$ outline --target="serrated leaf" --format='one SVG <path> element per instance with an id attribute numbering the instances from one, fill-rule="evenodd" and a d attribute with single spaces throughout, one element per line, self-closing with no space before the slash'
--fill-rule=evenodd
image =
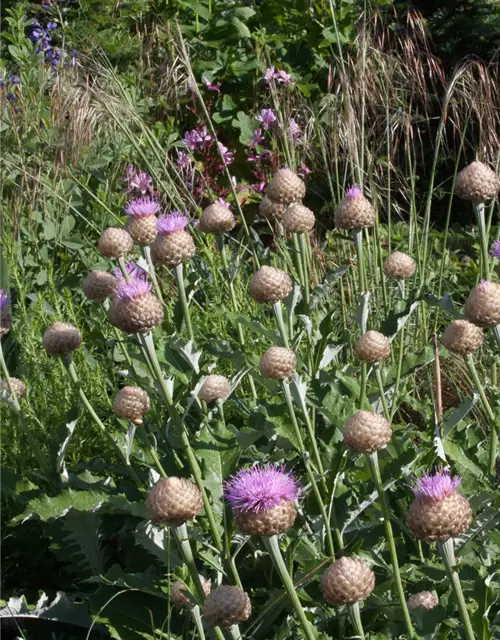
<path id="1" fill-rule="evenodd" d="M 38 518 L 43 521 L 47 521 L 59 518 L 67 514 L 72 510 L 81 511 L 95 511 L 108 499 L 109 495 L 103 492 L 91 491 L 76 491 L 69 489 L 54 497 L 44 496 L 31 500 L 23 513 L 15 517 L 12 521 L 14 523 L 23 522 L 28 519 L 33 518 Z"/>
<path id="2" fill-rule="evenodd" d="M 444 447 L 446 455 L 468 472 L 475 476 L 478 479 L 483 477 L 483 471 L 468 457 L 460 446 L 452 441 L 446 440 L 444 443 Z"/>

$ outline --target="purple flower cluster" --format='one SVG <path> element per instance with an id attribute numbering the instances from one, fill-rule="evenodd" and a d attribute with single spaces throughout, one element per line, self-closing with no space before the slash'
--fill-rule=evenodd
<path id="1" fill-rule="evenodd" d="M 0 310 L 6 309 L 9 306 L 10 302 L 10 298 L 9 294 L 2 289 L 0 289 Z"/>
<path id="2" fill-rule="evenodd" d="M 256 120 L 262 123 L 262 127 L 267 131 L 277 119 L 276 115 L 272 109 L 262 109 L 260 115 L 256 116 Z"/>
<path id="3" fill-rule="evenodd" d="M 125 209 L 125 213 L 129 216 L 134 217 L 143 217 L 155 215 L 160 211 L 161 205 L 159 201 L 155 198 L 149 197 L 143 197 L 130 200 Z"/>
<path id="4" fill-rule="evenodd" d="M 242 469 L 225 484 L 224 491 L 225 497 L 235 511 L 245 512 L 250 511 L 256 513 L 269 510 L 279 505 L 284 501 L 292 501 L 297 499 L 300 491 L 298 482 L 291 473 L 286 471 L 283 465 L 269 464 L 264 466 L 255 466 L 248 469 Z"/>
<path id="5" fill-rule="evenodd" d="M 233 162 L 234 158 L 234 153 L 229 151 L 227 147 L 223 145 L 219 140 L 218 143 L 218 147 L 220 152 L 224 159 L 226 165 L 230 165 Z"/>
<path id="6" fill-rule="evenodd" d="M 212 136 L 208 132 L 206 126 L 201 126 L 196 128 L 191 131 L 187 131 L 184 136 L 183 140 L 185 144 L 189 149 L 193 151 L 198 150 L 203 150 L 207 148 L 213 140 Z"/>
<path id="7" fill-rule="evenodd" d="M 299 144 L 300 140 L 301 131 L 300 127 L 294 118 L 290 118 L 289 123 L 288 131 L 291 139 L 294 145 Z"/>
<path id="8" fill-rule="evenodd" d="M 294 82 L 290 74 L 283 70 L 276 70 L 274 66 L 269 67 L 271 68 L 266 69 L 263 80 L 269 84 L 273 81 L 276 80 L 278 83 L 286 85 L 293 84 Z"/>
<path id="9" fill-rule="evenodd" d="M 500 260 L 500 242 L 499 240 L 495 240 L 491 249 L 489 253 L 494 257 L 499 260 Z"/>
<path id="10" fill-rule="evenodd" d="M 149 174 L 137 168 L 130 164 L 127 166 L 124 180 L 127 184 L 127 190 L 129 194 L 139 194 L 143 196 L 153 196 L 155 192 L 153 185 L 153 180 Z"/>
<path id="11" fill-rule="evenodd" d="M 147 272 L 141 267 L 134 262 L 132 261 L 127 263 L 125 268 L 128 276 L 132 280 L 137 279 L 147 281 Z M 112 272 L 120 285 L 121 281 L 125 282 L 126 280 L 120 268 L 115 268 Z"/>
<path id="12" fill-rule="evenodd" d="M 451 477 L 449 468 L 444 469 L 440 469 L 433 475 L 427 473 L 422 477 L 415 480 L 414 485 L 410 487 L 416 498 L 425 502 L 439 502 L 443 500 L 447 497 L 455 493 L 462 480 L 459 476 Z"/>
<path id="13" fill-rule="evenodd" d="M 6 94 L 6 97 L 9 102 L 14 105 L 17 101 L 18 97 L 15 92 L 19 90 L 15 88 L 20 84 L 21 81 L 18 75 L 13 74 L 8 77 L 6 82 L 3 79 L 2 73 L 0 76 L 0 90 L 7 86 L 9 89 Z M 14 111 L 18 112 L 20 110 L 16 107 L 14 107 Z"/>
<path id="14" fill-rule="evenodd" d="M 144 296 L 151 292 L 152 286 L 150 283 L 143 279 L 134 278 L 130 280 L 121 279 L 118 283 L 118 287 L 116 291 L 116 297 L 123 301 L 131 301 Z"/>
<path id="15" fill-rule="evenodd" d="M 78 54 L 75 49 L 71 49 L 68 55 L 66 51 L 53 45 L 53 41 L 52 32 L 58 29 L 58 24 L 53 21 L 48 21 L 45 27 L 41 26 L 40 22 L 35 19 L 31 24 L 33 28 L 32 32 L 29 37 L 31 41 L 36 44 L 35 53 L 43 53 L 45 61 L 53 67 L 57 67 L 64 62 L 71 67 L 75 66 Z"/>
<path id="16" fill-rule="evenodd" d="M 187 216 L 177 211 L 174 211 L 170 213 L 161 215 L 158 219 L 157 229 L 159 234 L 166 235 L 180 231 L 185 229 L 189 221 Z"/>

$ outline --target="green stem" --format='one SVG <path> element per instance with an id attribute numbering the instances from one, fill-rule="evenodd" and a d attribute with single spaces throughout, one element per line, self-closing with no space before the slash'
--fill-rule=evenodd
<path id="1" fill-rule="evenodd" d="M 480 237 L 481 259 L 481 263 L 480 272 L 483 278 L 487 280 L 489 279 L 489 264 L 488 241 L 488 237 L 485 220 L 485 211 L 484 202 L 474 201 L 472 202 L 476 218 Z"/>
<path id="2" fill-rule="evenodd" d="M 205 640 L 205 635 L 202 621 L 201 617 L 201 613 L 199 605 L 195 605 L 191 610 L 191 614 L 195 624 L 198 634 L 199 640 Z"/>
<path id="3" fill-rule="evenodd" d="M 498 442 L 497 425 L 495 415 L 487 398 L 485 391 L 478 374 L 472 354 L 467 354 L 465 358 L 468 369 L 472 377 L 479 394 L 482 406 L 487 415 L 490 424 L 491 436 L 490 446 L 489 467 L 490 474 L 495 476 L 496 472 L 496 462 Z"/>
<path id="4" fill-rule="evenodd" d="M 2 343 L 0 339 L 0 362 L 3 375 L 7 383 L 10 395 L 10 399 L 15 410 L 19 418 L 20 423 L 29 443 L 34 455 L 38 462 L 42 471 L 46 476 L 50 476 L 50 466 L 48 461 L 32 433 L 28 425 L 23 411 L 20 405 L 7 368 L 3 353 Z"/>
<path id="5" fill-rule="evenodd" d="M 196 594 L 200 604 L 202 604 L 206 598 L 202 583 L 196 566 L 189 539 L 186 525 L 184 522 L 182 525 L 174 526 L 173 525 L 172 530 L 175 536 L 191 578 L 195 586 Z"/>
<path id="6" fill-rule="evenodd" d="M 359 289 L 359 294 L 360 296 L 365 292 L 366 288 L 366 277 L 364 265 L 363 248 L 363 230 L 354 230 L 353 233 L 356 248 L 358 267 Z"/>
<path id="7" fill-rule="evenodd" d="M 215 545 L 220 553 L 223 549 L 222 539 L 217 526 L 211 505 L 206 492 L 202 476 L 201 469 L 191 446 L 189 436 L 174 404 L 166 383 L 163 376 L 154 345 L 152 334 L 149 333 L 140 337 L 141 345 L 148 355 L 150 360 L 171 418 L 181 439 L 184 448 L 197 486 L 202 494 L 203 502 L 204 506 Z"/>
<path id="8" fill-rule="evenodd" d="M 365 640 L 365 636 L 361 618 L 360 611 L 359 602 L 357 602 L 348 606 L 349 613 L 349 617 L 358 637 L 362 640 Z"/>
<path id="9" fill-rule="evenodd" d="M 156 275 L 156 271 L 151 256 L 151 250 L 150 246 L 146 245 L 143 248 L 143 253 L 147 263 L 148 267 L 148 272 L 153 284 L 157 297 L 163 302 L 164 302 L 161 290 Z"/>
<path id="10" fill-rule="evenodd" d="M 150 454 L 154 461 L 161 476 L 165 478 L 168 477 L 160 461 L 156 451 L 146 430 L 145 425 L 139 428 L 142 437 L 147 447 Z"/>
<path id="11" fill-rule="evenodd" d="M 409 638 L 414 638 L 415 636 L 408 609 L 401 579 L 395 542 L 390 518 L 390 514 L 381 477 L 378 460 L 377 452 L 366 456 L 369 464 L 377 490 L 382 510 L 387 541 L 388 542 L 393 574 L 404 618 L 405 624 Z"/>
<path id="12" fill-rule="evenodd" d="M 282 381 L 282 388 L 285 398 L 289 414 L 292 422 L 298 447 L 303 460 L 307 475 L 320 510 L 324 525 L 327 539 L 328 554 L 332 557 L 335 555 L 335 550 L 328 515 L 321 496 L 313 471 L 310 466 L 307 453 L 304 444 L 296 416 L 289 386 L 287 381 Z M 338 531 L 338 526 L 336 523 L 336 528 Z"/>
<path id="13" fill-rule="evenodd" d="M 362 375 L 361 380 L 359 400 L 359 408 L 362 409 L 365 405 L 366 398 L 367 376 L 368 378 L 367 371 L 367 363 L 362 361 L 362 367 L 361 371 Z"/>
<path id="14" fill-rule="evenodd" d="M 185 285 L 183 271 L 183 266 L 182 262 L 175 267 L 175 276 L 177 281 L 179 292 L 180 299 L 189 339 L 192 342 L 194 342 L 194 337 L 190 314 L 186 293 L 185 289 Z"/>
<path id="15" fill-rule="evenodd" d="M 262 537 L 262 539 L 276 569 L 280 575 L 284 587 L 290 599 L 298 617 L 304 633 L 307 640 L 315 640 L 315 636 L 303 609 L 292 579 L 288 571 L 282 556 L 277 536 Z"/>
<path id="16" fill-rule="evenodd" d="M 454 545 L 453 538 L 450 538 L 444 542 L 438 542 L 437 546 L 449 577 L 458 605 L 464 629 L 466 640 L 475 640 L 474 632 L 471 623 L 460 581 L 459 576 L 455 569 L 456 563 L 454 551 Z"/>
<path id="17" fill-rule="evenodd" d="M 309 315 L 310 311 L 310 297 L 309 274 L 310 272 L 307 245 L 307 237 L 305 233 L 299 234 L 300 242 L 300 248 L 303 266 L 304 278 L 304 298 L 306 309 L 306 314 Z"/>
<path id="18" fill-rule="evenodd" d="M 287 331 L 284 323 L 282 309 L 281 301 L 279 300 L 273 304 L 273 308 L 278 328 L 283 344 L 286 348 L 290 348 L 289 345 L 289 341 Z"/>
<path id="19" fill-rule="evenodd" d="M 242 637 L 239 629 L 238 625 L 232 625 L 232 626 L 228 628 L 228 632 L 232 640 L 241 640 Z"/>
<path id="20" fill-rule="evenodd" d="M 379 390 L 382 405 L 384 414 L 386 420 L 390 422 L 391 419 L 387 403 L 385 396 L 385 392 L 382 379 L 379 363 L 377 361 L 373 366 L 375 373 Z"/>
<path id="21" fill-rule="evenodd" d="M 301 251 L 297 234 L 293 233 L 292 236 L 292 240 L 294 248 L 293 254 L 295 259 L 297 272 L 299 277 L 299 281 L 303 290 L 305 289 L 305 278 L 304 269 Z"/>
<path id="22" fill-rule="evenodd" d="M 125 465 L 130 475 L 139 488 L 141 486 L 141 482 L 131 464 L 127 460 L 125 455 L 98 416 L 89 400 L 88 399 L 82 387 L 70 354 L 66 357 L 62 358 L 63 363 L 68 373 L 68 374 L 87 410 L 91 416 L 94 422 L 112 446 Z"/>

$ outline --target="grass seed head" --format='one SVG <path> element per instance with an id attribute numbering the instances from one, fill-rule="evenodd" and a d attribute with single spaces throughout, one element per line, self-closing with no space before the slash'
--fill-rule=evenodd
<path id="1" fill-rule="evenodd" d="M 481 329 L 467 320 L 456 320 L 447 327 L 443 333 L 441 340 L 444 346 L 453 353 L 464 355 L 472 353 L 481 347 L 483 342 L 483 337 Z"/>
<path id="2" fill-rule="evenodd" d="M 126 386 L 119 391 L 114 400 L 113 405 L 113 410 L 118 417 L 130 420 L 136 424 L 142 424 L 143 415 L 149 412 L 150 408 L 150 399 L 148 393 L 144 390 L 140 388 L 131 386 Z"/>
<path id="3" fill-rule="evenodd" d="M 372 592 L 375 586 L 375 574 L 364 560 L 357 558 L 344 556 L 329 566 L 323 575 L 321 581 L 321 586 L 325 600 L 332 605 L 353 604 L 367 598 Z"/>
<path id="4" fill-rule="evenodd" d="M 190 609 L 194 606 L 192 600 L 188 597 L 186 587 L 184 583 L 178 580 L 172 586 L 170 595 L 172 603 L 176 606 L 181 607 L 185 607 Z M 206 597 L 208 596 L 211 590 L 211 580 L 204 577 L 201 574 L 199 577 Z"/>
<path id="5" fill-rule="evenodd" d="M 199 221 L 199 228 L 201 232 L 221 233 L 230 231 L 235 226 L 236 222 L 233 214 L 230 209 L 217 203 L 213 203 L 204 209 Z"/>
<path id="6" fill-rule="evenodd" d="M 360 339 L 356 347 L 355 353 L 357 358 L 362 361 L 374 363 L 389 357 L 391 351 L 389 341 L 386 336 L 379 332 L 371 330 L 365 333 Z"/>
<path id="7" fill-rule="evenodd" d="M 494 283 L 490 281 L 482 280 L 471 292 L 465 304 L 464 313 L 467 319 L 474 324 L 480 327 L 488 327 L 500 324 L 500 284 Z"/>
<path id="8" fill-rule="evenodd" d="M 100 302 L 114 295 L 117 284 L 116 279 L 113 274 L 106 271 L 93 270 L 86 277 L 82 284 L 82 289 L 87 298 L 93 301 Z"/>
<path id="9" fill-rule="evenodd" d="M 133 250 L 134 243 L 133 239 L 126 229 L 112 227 L 105 230 L 101 235 L 98 242 L 98 248 L 100 253 L 105 257 L 119 258 L 122 257 Z"/>
<path id="10" fill-rule="evenodd" d="M 282 221 L 284 229 L 290 233 L 310 232 L 313 228 L 315 223 L 315 218 L 314 214 L 311 210 L 299 203 L 296 203 L 289 206 L 283 215 Z"/>
<path id="11" fill-rule="evenodd" d="M 416 267 L 415 259 L 403 252 L 394 252 L 387 257 L 383 265 L 383 269 L 386 277 L 402 279 L 410 278 L 415 273 Z"/>
<path id="12" fill-rule="evenodd" d="M 357 412 L 345 423 L 343 432 L 345 445 L 352 450 L 362 453 L 369 454 L 385 448 L 390 441 L 392 436 L 392 429 L 390 423 L 381 415 L 368 411 L 362 410 Z"/>
<path id="13" fill-rule="evenodd" d="M 428 611 L 439 605 L 439 600 L 435 592 L 423 591 L 412 595 L 408 598 L 407 605 L 410 612 L 412 612 L 416 610 L 420 607 Z"/>
<path id="14" fill-rule="evenodd" d="M 208 403 L 218 400 L 224 400 L 230 395 L 230 384 L 228 379 L 221 375 L 213 374 L 206 377 L 200 390 L 199 395 L 200 399 Z"/>
<path id="15" fill-rule="evenodd" d="M 251 603 L 248 594 L 238 587 L 227 585 L 221 585 L 211 592 L 207 597 L 204 604 L 203 615 L 207 623 L 211 626 L 228 627 L 246 621 L 249 617 L 251 613 Z"/>
<path id="16" fill-rule="evenodd" d="M 363 195 L 359 186 L 355 185 L 347 190 L 345 196 L 339 204 L 335 212 L 335 223 L 338 228 L 349 230 L 359 230 L 371 227 L 375 224 L 376 217 L 376 213 L 372 205 Z"/>
<path id="17" fill-rule="evenodd" d="M 475 161 L 464 168 L 457 176 L 455 184 L 455 192 L 464 200 L 483 202 L 496 197 L 500 190 L 500 180 L 490 168 L 481 162 Z"/>
<path id="18" fill-rule="evenodd" d="M 147 498 L 146 505 L 149 516 L 153 522 L 160 523 L 165 523 L 171 525 L 179 525 L 194 518 L 201 510 L 203 505 L 202 494 L 196 485 L 190 480 L 186 478 L 172 477 L 167 478 L 161 478 L 150 490 Z"/>
<path id="19" fill-rule="evenodd" d="M 65 356 L 69 354 L 80 347 L 82 340 L 81 335 L 77 328 L 68 323 L 56 322 L 47 328 L 43 336 L 43 345 L 48 356 Z"/>
<path id="20" fill-rule="evenodd" d="M 305 185 L 301 178 L 297 176 L 294 172 L 287 168 L 283 168 L 278 170 L 274 175 L 266 190 L 266 197 L 270 200 L 279 204 L 288 205 L 301 200 L 305 196 L 306 190 Z"/>
<path id="21" fill-rule="evenodd" d="M 249 285 L 249 292 L 252 298 L 259 303 L 274 303 L 287 297 L 292 290 L 293 284 L 289 275 L 285 272 L 274 267 L 266 266 L 262 266 L 253 276 Z"/>
<path id="22" fill-rule="evenodd" d="M 259 367 L 263 377 L 272 379 L 283 380 L 294 375 L 296 368 L 296 356 L 293 350 L 283 347 L 273 346 L 266 351 L 261 358 Z"/>
<path id="23" fill-rule="evenodd" d="M 11 377 L 10 380 L 15 397 L 19 400 L 25 397 L 27 393 L 27 388 L 24 382 L 17 378 Z M 0 395 L 4 395 L 11 397 L 10 389 L 6 379 L 0 380 Z"/>

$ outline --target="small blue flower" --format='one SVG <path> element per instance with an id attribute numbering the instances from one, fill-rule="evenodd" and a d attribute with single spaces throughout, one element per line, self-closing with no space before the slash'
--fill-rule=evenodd
<path id="1" fill-rule="evenodd" d="M 58 28 L 58 24 L 57 23 L 53 21 L 49 21 L 47 24 L 47 29 L 50 31 L 54 30 Z"/>
<path id="2" fill-rule="evenodd" d="M 8 92 L 7 95 L 7 99 L 12 103 L 16 101 L 17 99 L 15 95 L 11 92 Z"/>
<path id="3" fill-rule="evenodd" d="M 8 79 L 8 83 L 13 84 L 20 84 L 21 81 L 20 80 L 19 76 L 15 75 L 11 75 Z"/>

